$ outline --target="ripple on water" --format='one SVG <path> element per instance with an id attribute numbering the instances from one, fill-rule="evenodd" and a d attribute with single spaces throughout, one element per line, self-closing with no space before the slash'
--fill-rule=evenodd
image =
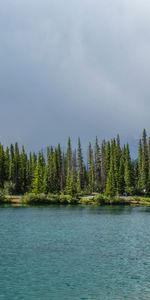
<path id="1" fill-rule="evenodd" d="M 140 300 L 145 300 L 150 299 L 150 252 L 149 248 L 150 234 L 150 218 L 148 208 L 108 207 L 99 208 L 91 207 L 61 207 L 39 208 L 8 208 L 0 208 L 0 299 L 13 300 L 27 299 L 62 300 L 102 300 L 120 300 L 125 299 Z"/>

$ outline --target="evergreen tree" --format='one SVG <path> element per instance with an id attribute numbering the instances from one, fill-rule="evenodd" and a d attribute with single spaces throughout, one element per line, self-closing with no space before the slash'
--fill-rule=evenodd
<path id="1" fill-rule="evenodd" d="M 94 162 L 94 156 L 92 147 L 91 143 L 89 143 L 88 154 L 88 189 L 90 193 L 94 192 L 95 184 L 95 177 Z"/>
<path id="2" fill-rule="evenodd" d="M 104 192 L 106 187 L 106 180 L 107 176 L 110 166 L 110 147 L 109 149 L 110 143 L 109 145 L 107 145 L 105 139 L 102 143 L 101 148 L 101 192 Z M 106 147 L 108 146 L 108 148 Z M 107 151 L 108 150 L 108 153 Z"/>
<path id="3" fill-rule="evenodd" d="M 74 192 L 74 178 L 73 167 L 72 152 L 71 141 L 70 136 L 68 140 L 67 157 L 67 168 L 66 185 L 66 193 L 72 195 Z"/>
<path id="4" fill-rule="evenodd" d="M 84 168 L 83 159 L 81 145 L 80 138 L 78 138 L 78 151 L 77 166 L 77 192 L 79 193 L 82 192 L 80 191 L 84 189 Z"/>
<path id="5" fill-rule="evenodd" d="M 110 167 L 108 173 L 106 184 L 106 195 L 113 196 L 111 197 L 115 196 L 116 192 L 116 187 L 115 178 L 114 174 L 115 174 L 114 162 L 113 151 L 113 146 L 111 149 L 110 163 Z"/>
<path id="6" fill-rule="evenodd" d="M 4 149 L 2 145 L 0 143 L 0 188 L 3 188 L 4 187 L 5 175 L 5 158 Z"/>
<path id="7" fill-rule="evenodd" d="M 10 157 L 9 172 L 9 182 L 12 184 L 13 188 L 12 193 L 15 193 L 15 183 L 16 185 L 15 178 L 15 159 L 14 150 L 14 146 L 12 143 L 10 146 Z"/>
<path id="8" fill-rule="evenodd" d="M 124 166 L 125 161 L 123 153 L 122 153 L 120 161 L 119 169 L 118 184 L 117 190 L 119 195 L 123 195 L 123 194 L 125 191 L 125 182 L 124 178 L 125 174 L 124 176 L 125 168 L 125 164 Z"/>
<path id="9" fill-rule="evenodd" d="M 26 154 L 24 146 L 22 147 L 22 151 L 20 155 L 20 177 L 21 175 L 20 182 L 21 186 L 20 187 L 20 191 L 24 194 L 28 189 L 28 175 L 29 177 L 28 170 L 28 161 L 27 154 Z"/>
<path id="10" fill-rule="evenodd" d="M 36 194 L 39 194 L 43 192 L 44 191 L 43 178 L 43 167 L 41 163 L 41 159 L 40 154 L 38 158 L 38 159 L 34 173 L 34 175 L 32 183 L 32 192 Z"/>
<path id="11" fill-rule="evenodd" d="M 144 128 L 143 132 L 142 137 L 139 142 L 138 159 L 138 186 L 139 192 L 144 193 L 142 192 L 147 192 L 150 190 L 149 181 L 149 157 L 147 137 L 146 131 Z"/>
<path id="12" fill-rule="evenodd" d="M 37 163 L 37 155 L 35 153 L 31 153 L 30 151 L 28 162 L 27 161 L 28 168 L 27 166 L 28 174 L 28 179 L 27 177 L 28 183 L 28 189 L 26 190 L 31 191 L 32 189 L 32 184 L 34 176 L 35 170 Z"/>
<path id="13" fill-rule="evenodd" d="M 140 138 L 138 149 L 138 190 L 140 193 L 143 189 L 143 161 L 142 146 L 142 142 Z"/>
<path id="14" fill-rule="evenodd" d="M 125 187 L 125 191 L 130 194 L 133 192 L 132 177 L 132 167 L 130 153 L 129 149 L 129 145 L 127 144 L 125 148 L 125 163 L 124 170 L 125 168 L 124 175 Z"/>
<path id="15" fill-rule="evenodd" d="M 55 149 L 53 155 L 53 192 L 59 192 L 59 169 L 58 160 L 57 149 Z"/>
<path id="16" fill-rule="evenodd" d="M 116 184 L 116 190 L 118 195 L 120 192 L 120 187 L 121 187 L 120 185 L 121 181 L 123 185 L 123 177 L 121 172 L 123 172 L 124 171 L 123 168 L 123 159 L 122 161 L 122 165 L 121 162 L 121 154 L 120 139 L 119 135 L 117 135 L 117 139 L 115 145 L 115 168 Z M 122 167 L 122 171 L 121 170 Z M 123 191 L 123 188 L 122 189 Z"/>
<path id="17" fill-rule="evenodd" d="M 96 192 L 100 192 L 101 190 L 101 155 L 100 148 L 97 136 L 96 138 L 95 145 L 95 190 Z"/>
<path id="18" fill-rule="evenodd" d="M 14 152 L 14 174 L 15 188 L 15 192 L 16 194 L 20 194 L 21 192 L 21 168 L 20 153 L 18 143 L 15 143 Z"/>
<path id="19" fill-rule="evenodd" d="M 49 148 L 48 147 L 48 152 L 47 167 L 47 178 L 48 184 L 47 182 L 48 186 L 48 191 L 49 193 L 53 193 L 54 191 L 54 180 L 53 173 L 54 175 L 53 170 L 54 169 L 53 162 L 54 164 L 53 158 L 54 152 L 53 147 Z"/>
<path id="20" fill-rule="evenodd" d="M 10 162 L 10 155 L 8 145 L 6 148 L 5 155 L 4 170 L 5 168 L 4 172 L 5 182 L 9 182 L 9 176 Z"/>
<path id="21" fill-rule="evenodd" d="M 43 192 L 46 194 L 48 194 L 48 175 L 47 166 L 45 166 L 44 174 L 43 181 Z"/>
<path id="22" fill-rule="evenodd" d="M 59 191 L 63 191 L 64 187 L 63 168 L 63 163 L 62 159 L 63 160 L 62 156 L 62 152 L 60 144 L 58 144 L 57 150 L 58 166 L 58 189 Z"/>

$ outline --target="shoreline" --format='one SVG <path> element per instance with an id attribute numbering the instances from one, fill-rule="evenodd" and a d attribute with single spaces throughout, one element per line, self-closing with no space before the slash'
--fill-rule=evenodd
<path id="1" fill-rule="evenodd" d="M 2 205 L 23 206 L 29 205 L 35 206 L 40 205 L 44 206 L 53 205 L 86 205 L 105 206 L 103 205 L 110 206 L 116 206 L 114 205 L 123 206 L 150 206 L 150 196 L 126 196 L 109 197 L 102 194 L 88 195 L 82 196 L 60 195 L 50 194 L 52 195 L 38 194 L 39 195 L 31 194 L 24 194 L 26 195 L 14 196 L 6 196 L 2 199 L 0 201 L 0 205 Z"/>

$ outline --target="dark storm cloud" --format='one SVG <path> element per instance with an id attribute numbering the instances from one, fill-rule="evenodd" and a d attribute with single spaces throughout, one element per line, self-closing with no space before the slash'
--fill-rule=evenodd
<path id="1" fill-rule="evenodd" d="M 150 3 L 145 0 L 120 0 L 92 0 L 56 0 L 33 0 L 25 0 L 1 1 L 0 16 L 0 39 L 1 43 L 0 50 L 0 103 L 1 107 L 0 114 L 1 141 L 6 144 L 16 140 L 27 145 L 29 149 L 36 149 L 49 144 L 63 143 L 70 134 L 75 140 L 80 135 L 84 143 L 96 136 L 110 138 L 119 132 L 124 139 L 135 140 L 144 126 L 150 131 L 149 119 L 150 105 L 150 92 L 149 85 L 150 61 L 149 57 L 150 49 L 150 21 L 149 17 Z"/>

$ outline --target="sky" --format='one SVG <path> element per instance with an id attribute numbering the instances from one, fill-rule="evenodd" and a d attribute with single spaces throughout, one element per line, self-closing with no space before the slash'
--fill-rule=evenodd
<path id="1" fill-rule="evenodd" d="M 150 133 L 150 16 L 150 0 L 12 0 L 0 0 L 0 141 L 5 145 L 17 141 L 28 149 L 35 150 L 43 148 L 48 145 L 65 144 L 69 135 L 75 144 L 79 135 L 83 146 L 94 140 L 96 135 L 100 140 L 104 138 L 109 139 L 119 133 L 122 141 L 129 141 L 132 147 L 135 146 L 144 127 Z"/>

